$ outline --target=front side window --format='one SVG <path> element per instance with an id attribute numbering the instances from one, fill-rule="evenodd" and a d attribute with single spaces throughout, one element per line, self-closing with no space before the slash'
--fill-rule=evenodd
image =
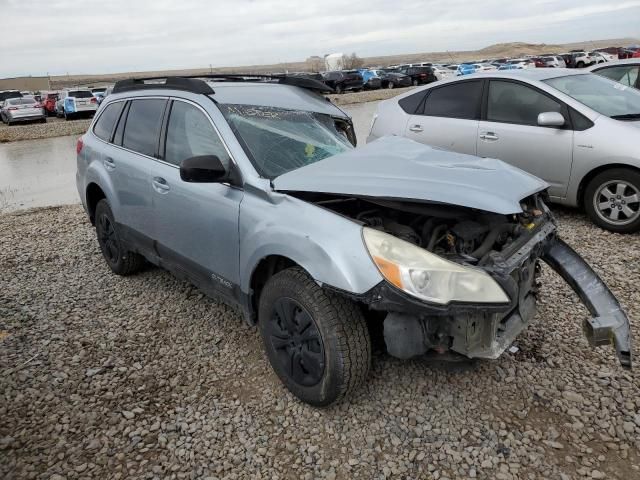
<path id="1" fill-rule="evenodd" d="M 220 138 L 206 115 L 194 106 L 182 101 L 174 101 L 172 106 L 167 129 L 164 160 L 178 166 L 186 159 L 191 157 L 209 155 L 217 156 L 225 168 L 229 170 L 230 158 Z"/>
<path id="2" fill-rule="evenodd" d="M 640 66 L 636 65 L 628 65 L 626 66 L 621 66 L 605 68 L 599 70 L 594 73 L 626 85 L 635 87 L 640 69 Z"/>
<path id="3" fill-rule="evenodd" d="M 482 91 L 482 81 L 469 81 L 465 82 L 456 83 L 433 89 L 429 94 L 426 100 L 424 110 L 424 115 L 430 116 L 445 117 L 463 119 L 479 119 L 479 108 Z"/>
<path id="4" fill-rule="evenodd" d="M 131 102 L 124 130 L 123 141 L 123 147 L 148 156 L 154 156 L 157 149 L 158 139 L 162 121 L 166 100 L 162 99 L 136 99 Z"/>
<path id="5" fill-rule="evenodd" d="M 243 145 L 245 151 L 260 175 L 270 179 L 353 148 L 346 136 L 331 116 L 307 111 L 289 110 L 272 107 L 228 104 L 230 105 L 219 105 L 223 114 Z"/>
<path id="6" fill-rule="evenodd" d="M 538 115 L 544 112 L 562 112 L 562 104 L 543 94 L 527 86 L 512 82 L 491 80 L 488 93 L 487 120 L 496 122 L 522 124 L 536 126 Z"/>
<path id="7" fill-rule="evenodd" d="M 114 128 L 125 102 L 115 102 L 106 106 L 98 119 L 94 128 L 94 134 L 103 140 L 109 142 Z"/>
<path id="8" fill-rule="evenodd" d="M 599 75 L 585 74 L 583 75 L 569 75 L 546 80 L 545 83 L 601 114 L 617 120 L 635 120 L 640 119 L 640 91 L 613 81 Z"/>

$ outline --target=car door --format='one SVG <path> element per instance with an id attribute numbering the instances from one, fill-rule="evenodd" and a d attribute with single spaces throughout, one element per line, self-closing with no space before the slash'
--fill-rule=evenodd
<path id="1" fill-rule="evenodd" d="M 152 176 L 153 196 L 153 213 L 157 243 L 156 248 L 162 260 L 171 268 L 187 275 L 189 279 L 206 291 L 218 293 L 230 298 L 236 298 L 239 281 L 239 242 L 238 223 L 240 203 L 243 196 L 242 188 L 225 183 L 189 183 L 181 180 L 179 167 L 182 161 L 193 156 L 216 155 L 227 169 L 234 168 L 230 154 L 208 114 L 197 104 L 175 98 L 171 105 L 166 126 L 162 159 L 154 163 Z"/>
<path id="2" fill-rule="evenodd" d="M 509 80 L 490 79 L 488 87 L 485 117 L 480 123 L 478 134 L 477 151 L 478 156 L 497 158 L 518 167 L 543 179 L 550 184 L 549 194 L 559 198 L 565 196 L 571 170 L 573 151 L 573 136 L 567 107 L 562 103 L 548 94 L 523 83 Z M 544 112 L 559 112 L 565 117 L 565 125 L 561 127 L 537 126 L 538 115 Z"/>
<path id="3" fill-rule="evenodd" d="M 476 154 L 476 140 L 479 123 L 483 80 L 464 80 L 426 90 L 426 98 L 410 117 L 405 128 L 404 136 L 422 143 L 443 148 L 460 153 Z"/>
<path id="4" fill-rule="evenodd" d="M 114 148 L 106 149 L 103 162 L 113 181 L 118 199 L 119 208 L 114 213 L 117 222 L 123 226 L 122 230 L 127 236 L 147 253 L 153 251 L 154 227 L 152 219 L 152 169 L 158 154 L 158 144 L 163 115 L 167 102 L 167 98 L 140 98 L 130 101 L 122 114 L 114 135 Z"/>

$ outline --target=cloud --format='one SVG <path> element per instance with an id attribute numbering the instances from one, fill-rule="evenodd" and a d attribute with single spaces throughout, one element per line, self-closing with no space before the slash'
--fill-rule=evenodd
<path id="1" fill-rule="evenodd" d="M 301 60 L 309 56 L 341 51 L 372 55 L 481 48 L 495 42 L 512 41 L 532 41 L 550 43 L 640 35 L 640 0 L 625 0 L 612 4 L 596 0 L 530 0 L 526 2 L 487 0 L 472 2 L 465 0 L 406 0 L 399 2 L 384 0 L 325 0 L 321 2 L 290 0 L 236 0 L 232 2 L 217 0 L 112 0 L 108 2 L 93 0 L 0 0 L 3 25 L 0 47 L 0 76 L 76 73 L 91 73 L 213 66 L 229 66 Z"/>

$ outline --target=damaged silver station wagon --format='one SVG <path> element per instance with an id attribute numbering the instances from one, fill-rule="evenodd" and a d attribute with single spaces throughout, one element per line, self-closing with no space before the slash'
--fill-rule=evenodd
<path id="1" fill-rule="evenodd" d="M 118 275 L 134 274 L 148 261 L 194 283 L 206 293 L 238 304 L 248 324 L 258 325 L 269 361 L 282 382 L 301 400 L 317 406 L 329 405 L 347 394 L 368 376 L 373 338 L 382 338 L 389 354 L 404 359 L 429 353 L 439 358 L 497 358 L 534 319 L 541 259 L 559 273 L 572 287 L 593 316 L 583 323 L 591 345 L 613 344 L 622 367 L 631 367 L 630 322 L 613 295 L 583 259 L 557 236 L 554 218 L 545 204 L 546 182 L 500 161 L 434 149 L 405 138 L 384 137 L 356 150 L 351 118 L 321 95 L 328 87 L 307 77 L 260 77 L 218 76 L 204 79 L 178 77 L 120 81 L 104 101 L 88 132 L 77 143 L 77 186 L 107 264 Z"/>

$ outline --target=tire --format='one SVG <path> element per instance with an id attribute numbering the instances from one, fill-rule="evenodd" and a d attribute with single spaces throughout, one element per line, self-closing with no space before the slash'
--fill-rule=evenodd
<path id="1" fill-rule="evenodd" d="M 393 81 L 389 81 L 387 85 L 388 90 L 389 89 L 393 89 L 395 86 L 395 85 Z"/>
<path id="2" fill-rule="evenodd" d="M 342 85 L 338 84 L 335 88 L 335 93 L 337 94 L 341 94 L 345 91 L 344 90 L 342 86 Z"/>
<path id="3" fill-rule="evenodd" d="M 415 78 L 412 82 L 413 87 L 414 86 L 418 86 L 419 84 L 418 80 L 416 79 Z"/>
<path id="4" fill-rule="evenodd" d="M 106 199 L 103 199 L 98 202 L 95 212 L 95 222 L 97 239 L 104 258 L 106 262 L 113 272 L 118 275 L 125 276 L 134 274 L 141 270 L 144 264 L 144 258 L 140 255 L 136 253 L 128 251 L 122 243 L 111 209 Z"/>
<path id="5" fill-rule="evenodd" d="M 47 122 L 47 118 L 46 117 L 42 117 L 44 118 L 40 119 L 40 123 L 45 123 Z"/>
<path id="6" fill-rule="evenodd" d="M 327 406 L 340 400 L 358 387 L 367 377 L 371 362 L 371 342 L 366 322 L 361 311 L 353 301 L 327 291 L 318 286 L 308 274 L 299 268 L 290 268 L 275 274 L 266 284 L 259 299 L 259 328 L 267 356 L 273 369 L 285 386 L 302 401 L 317 407 Z"/>
<path id="7" fill-rule="evenodd" d="M 612 168 L 597 175 L 589 182 L 585 190 L 584 199 L 584 207 L 591 220 L 597 225 L 606 230 L 619 233 L 632 233 L 640 230 L 640 172 L 625 168 Z"/>
<path id="8" fill-rule="evenodd" d="M 67 113 L 66 110 L 63 110 L 63 115 L 65 120 L 68 121 L 73 119 L 72 115 L 71 113 Z"/>
<path id="9" fill-rule="evenodd" d="M 585 65 L 583 61 L 579 61 L 576 65 L 577 68 L 584 68 Z"/>

